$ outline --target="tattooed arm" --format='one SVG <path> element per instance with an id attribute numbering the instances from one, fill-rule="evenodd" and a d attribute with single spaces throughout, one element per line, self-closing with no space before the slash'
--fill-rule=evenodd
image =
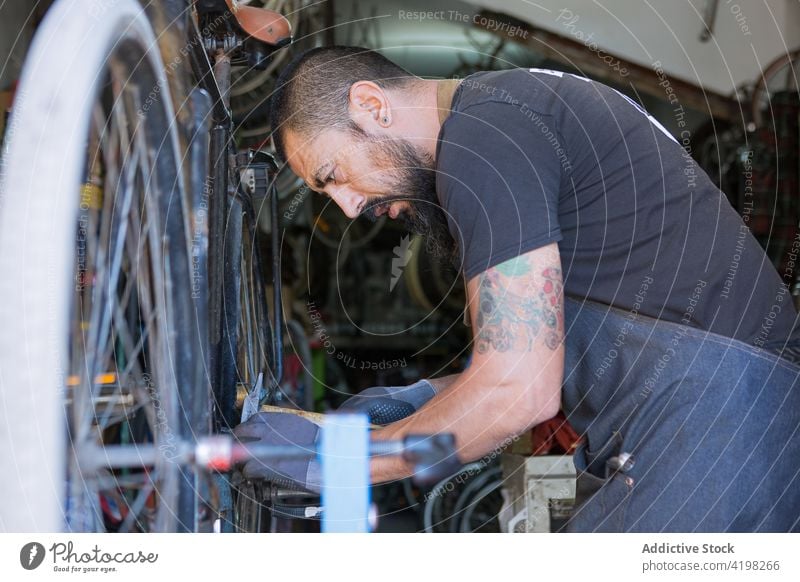
<path id="1" fill-rule="evenodd" d="M 561 298 L 561 271 L 551 260 L 547 265 L 540 265 L 537 273 L 536 264 L 528 254 L 512 259 L 486 271 L 478 276 L 475 350 L 481 354 L 496 352 L 509 352 L 530 353 L 539 337 L 550 350 L 556 350 L 561 342 L 562 329 Z"/>
<path id="2" fill-rule="evenodd" d="M 554 416 L 560 408 L 560 392 L 563 373 L 563 292 L 560 260 L 557 245 L 553 243 L 492 267 L 469 281 L 467 287 L 474 338 L 472 364 L 416 413 L 403 420 L 373 432 L 373 439 L 401 438 L 408 434 L 450 432 L 455 434 L 460 457 L 464 461 L 479 458 L 531 427 Z M 372 462 L 373 481 L 383 481 L 409 475 L 409 469 L 398 459 L 380 459 Z"/>

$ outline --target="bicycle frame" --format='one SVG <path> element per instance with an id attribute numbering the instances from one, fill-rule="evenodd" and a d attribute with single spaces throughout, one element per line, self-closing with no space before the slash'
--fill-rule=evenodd
<path id="1" fill-rule="evenodd" d="M 202 151 L 192 158 L 191 181 L 194 193 L 201 192 L 208 197 L 208 246 L 204 261 L 207 265 L 209 362 L 209 371 L 216 408 L 216 430 L 226 431 L 238 423 L 236 404 L 237 394 L 234 373 L 236 327 L 239 314 L 238 292 L 242 278 L 239 260 L 230 260 L 231 254 L 235 259 L 241 250 L 241 232 L 234 226 L 238 221 L 228 221 L 231 212 L 241 214 L 243 204 L 253 210 L 252 198 L 241 186 L 238 172 L 241 168 L 233 139 L 233 124 L 229 101 L 231 70 L 231 59 L 224 46 L 214 50 L 214 63 L 209 60 L 207 39 L 203 38 L 197 22 L 193 17 L 189 17 L 187 34 L 191 48 L 192 68 L 200 91 L 193 90 L 193 99 L 203 103 L 195 107 L 195 118 L 192 130 L 193 143 L 207 143 L 208 166 L 204 168 Z M 279 219 L 275 181 L 277 166 L 272 163 L 268 174 L 271 222 L 273 226 L 271 234 L 274 313 L 270 340 L 273 350 L 269 381 L 270 389 L 278 386 L 282 375 L 282 308 Z M 195 196 L 194 205 L 199 209 L 204 203 Z"/>
<path id="2" fill-rule="evenodd" d="M 239 291 L 243 277 L 239 256 L 242 251 L 241 220 L 229 220 L 232 214 L 240 216 L 246 206 L 252 215 L 252 198 L 240 185 L 229 98 L 231 79 L 231 59 L 224 45 L 214 52 L 214 63 L 209 58 L 208 43 L 191 8 L 192 0 L 166 0 L 148 11 L 148 18 L 158 31 L 159 47 L 166 59 L 187 57 L 191 65 L 191 84 L 180 86 L 184 79 L 179 75 L 172 76 L 173 96 L 187 96 L 182 106 L 190 112 L 188 119 L 175 119 L 186 141 L 186 162 L 183 169 L 188 199 L 183 204 L 190 223 L 186 226 L 191 237 L 192 261 L 192 296 L 198 313 L 208 313 L 208 318 L 197 317 L 198 350 L 191 357 L 202 357 L 207 377 L 186 383 L 181 399 L 184 408 L 182 434 L 189 439 L 194 435 L 228 432 L 239 423 L 236 376 L 237 328 L 240 314 Z M 281 268 L 278 199 L 275 184 L 277 165 L 271 164 L 268 177 L 272 231 L 271 235 L 274 313 L 272 327 L 264 332 L 271 348 L 270 378 L 266 378 L 268 400 L 281 381 L 283 365 Z M 224 531 L 233 531 L 231 484 L 224 477 L 214 479 L 219 501 L 218 511 Z M 200 492 L 203 478 L 191 465 L 181 468 L 184 479 Z M 190 501 L 195 507 L 185 507 L 185 515 L 200 515 L 202 501 L 199 495 Z M 268 307 L 263 304 L 265 318 L 269 318 Z M 255 261 L 262 261 L 255 248 Z M 176 47 L 184 48 L 178 57 Z"/>

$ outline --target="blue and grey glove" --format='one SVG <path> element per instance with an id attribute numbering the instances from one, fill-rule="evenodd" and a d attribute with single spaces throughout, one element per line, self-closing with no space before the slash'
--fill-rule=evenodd
<path id="1" fill-rule="evenodd" d="M 412 385 L 399 387 L 375 387 L 369 388 L 356 395 L 349 398 L 340 406 L 339 410 L 357 412 L 361 412 L 367 414 L 371 423 L 381 425 L 390 424 L 413 414 L 438 393 L 431 383 L 424 379 Z"/>
<path id="2" fill-rule="evenodd" d="M 275 412 L 259 412 L 233 430 L 235 437 L 244 444 L 256 442 L 267 445 L 292 445 L 307 450 L 315 451 L 321 433 L 319 427 L 312 422 L 296 414 Z M 253 459 L 246 462 L 242 471 L 245 477 L 252 480 L 266 480 L 288 489 L 300 489 L 317 493 L 321 492 L 321 468 L 315 456 L 307 459 L 268 461 Z"/>

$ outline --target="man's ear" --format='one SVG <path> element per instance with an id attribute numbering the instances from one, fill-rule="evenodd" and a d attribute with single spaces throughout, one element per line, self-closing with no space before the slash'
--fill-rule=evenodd
<path id="1" fill-rule="evenodd" d="M 349 93 L 349 112 L 353 120 L 363 129 L 369 133 L 374 129 L 385 128 L 391 124 L 391 108 L 388 97 L 384 91 L 376 83 L 369 81 L 358 81 L 351 86 Z"/>

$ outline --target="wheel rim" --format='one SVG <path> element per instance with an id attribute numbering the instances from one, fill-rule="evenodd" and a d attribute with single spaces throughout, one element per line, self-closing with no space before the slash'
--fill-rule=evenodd
<path id="1" fill-rule="evenodd" d="M 174 460 L 179 442 L 177 388 L 171 373 L 171 288 L 170 265 L 180 258 L 171 250 L 163 211 L 163 199 L 175 186 L 157 166 L 156 156 L 175 153 L 153 126 L 167 115 L 149 110 L 159 107 L 157 99 L 147 106 L 140 93 L 155 80 L 141 61 L 132 60 L 131 47 L 120 47 L 129 52 L 125 59 L 110 58 L 106 83 L 93 107 L 86 167 L 86 181 L 81 191 L 76 232 L 75 284 L 68 351 L 69 363 L 65 409 L 68 430 L 66 516 L 67 528 L 79 531 L 175 531 L 180 471 Z M 137 448 L 142 445 L 153 445 L 158 452 L 155 458 L 136 466 L 111 469 L 103 466 L 103 444 Z"/>

